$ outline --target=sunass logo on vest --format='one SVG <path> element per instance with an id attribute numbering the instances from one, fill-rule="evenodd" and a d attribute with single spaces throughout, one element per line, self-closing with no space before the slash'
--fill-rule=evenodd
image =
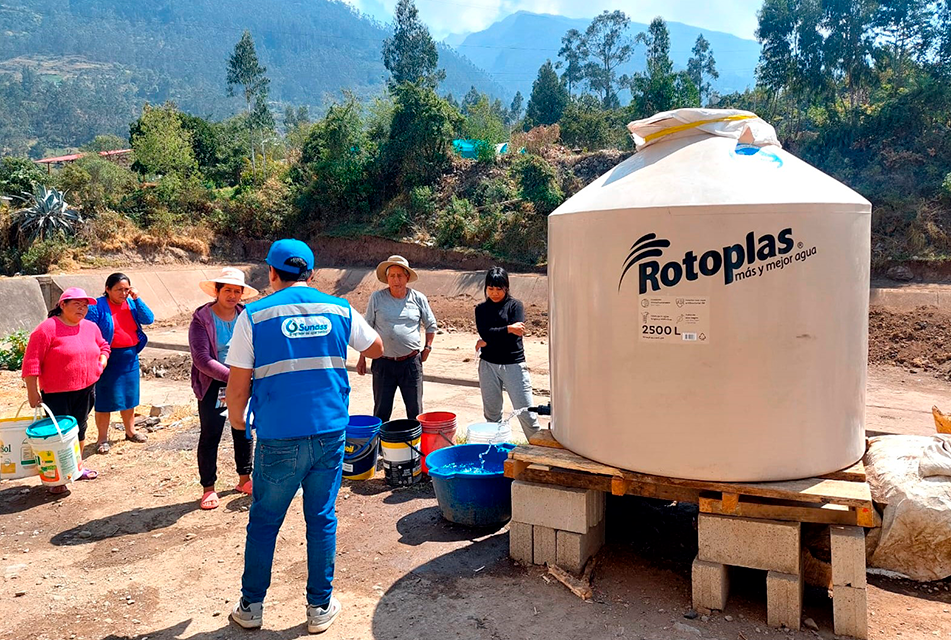
<path id="1" fill-rule="evenodd" d="M 282 323 L 281 328 L 283 335 L 289 338 L 297 338 L 320 337 L 328 335 L 332 330 L 332 326 L 330 320 L 324 316 L 304 317 L 297 316 L 285 319 Z"/>

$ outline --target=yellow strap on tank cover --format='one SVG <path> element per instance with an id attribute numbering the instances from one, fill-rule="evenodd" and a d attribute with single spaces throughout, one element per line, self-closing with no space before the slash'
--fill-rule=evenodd
<path id="1" fill-rule="evenodd" d="M 701 126 L 718 122 L 737 121 L 759 117 L 754 115 L 732 115 L 719 118 L 697 121 L 674 126 L 655 133 L 649 134 L 643 137 L 646 142 L 650 142 L 661 137 L 682 131 Z"/>

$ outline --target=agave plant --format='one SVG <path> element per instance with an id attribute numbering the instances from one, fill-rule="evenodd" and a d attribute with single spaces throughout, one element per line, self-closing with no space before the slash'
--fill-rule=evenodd
<path id="1" fill-rule="evenodd" d="M 65 199 L 65 193 L 55 189 L 49 189 L 43 185 L 37 185 L 33 193 L 23 192 L 22 200 L 30 205 L 17 211 L 19 231 L 28 237 L 31 243 L 37 239 L 42 240 L 49 238 L 60 232 L 67 237 L 75 232 L 75 227 L 83 221 L 79 210 L 70 206 Z"/>

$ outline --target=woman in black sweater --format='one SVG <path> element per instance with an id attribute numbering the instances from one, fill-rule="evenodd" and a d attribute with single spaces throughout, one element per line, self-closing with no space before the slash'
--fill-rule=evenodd
<path id="1" fill-rule="evenodd" d="M 499 267 L 493 267 L 487 272 L 484 291 L 487 300 L 475 308 L 476 325 L 480 338 L 475 347 L 480 353 L 479 376 L 485 420 L 492 422 L 501 422 L 503 405 L 502 390 L 506 390 L 515 409 L 532 406 L 532 387 L 525 359 L 522 337 L 524 333 L 524 309 L 522 303 L 509 295 L 509 278 L 507 272 Z M 525 435 L 528 439 L 540 429 L 536 414 L 525 412 L 518 416 Z"/>

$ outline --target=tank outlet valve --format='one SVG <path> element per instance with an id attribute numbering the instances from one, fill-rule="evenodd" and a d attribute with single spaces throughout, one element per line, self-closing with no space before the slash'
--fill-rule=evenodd
<path id="1" fill-rule="evenodd" d="M 529 412 L 534 413 L 540 416 L 551 416 L 551 407 L 550 403 L 545 405 L 541 405 L 534 407 L 529 407 L 528 410 Z"/>

